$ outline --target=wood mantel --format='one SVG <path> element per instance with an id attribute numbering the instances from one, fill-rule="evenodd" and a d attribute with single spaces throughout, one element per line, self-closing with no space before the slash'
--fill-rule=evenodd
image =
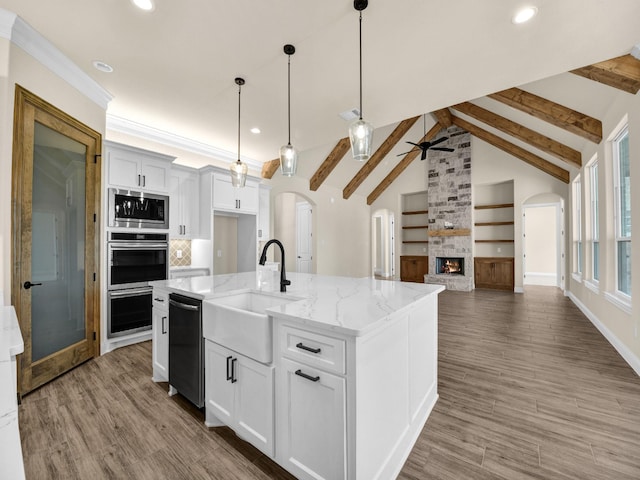
<path id="1" fill-rule="evenodd" d="M 439 237 L 448 236 L 471 236 L 471 229 L 443 229 L 441 230 L 436 230 L 427 232 L 430 238 L 435 236 Z"/>

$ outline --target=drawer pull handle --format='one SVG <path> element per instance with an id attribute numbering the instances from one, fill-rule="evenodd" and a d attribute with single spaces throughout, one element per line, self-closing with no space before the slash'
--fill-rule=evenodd
<path id="1" fill-rule="evenodd" d="M 232 373 L 230 373 L 231 369 L 230 368 L 230 361 L 232 358 L 232 356 L 228 356 L 226 359 L 226 380 L 228 381 L 232 379 Z"/>
<path id="2" fill-rule="evenodd" d="M 236 363 L 238 359 L 237 358 L 233 358 L 231 362 L 231 383 L 235 383 L 237 382 L 237 378 L 235 376 L 236 373 L 235 368 Z"/>
<path id="3" fill-rule="evenodd" d="M 320 377 L 318 376 L 313 377 L 304 373 L 299 369 L 295 371 L 296 376 L 297 375 L 313 382 L 315 382 L 319 381 Z"/>
<path id="4" fill-rule="evenodd" d="M 165 316 L 163 316 L 161 320 L 162 320 L 162 327 L 161 332 L 163 335 L 168 333 L 167 332 L 165 325 L 165 320 L 168 318 Z"/>
<path id="5" fill-rule="evenodd" d="M 296 347 L 303 350 L 316 354 L 320 353 L 321 352 L 321 348 L 315 348 L 309 347 L 300 342 L 301 343 L 296 344 Z"/>
<path id="6" fill-rule="evenodd" d="M 160 302 L 164 302 L 164 299 L 162 298 L 154 298 L 154 300 Z"/>

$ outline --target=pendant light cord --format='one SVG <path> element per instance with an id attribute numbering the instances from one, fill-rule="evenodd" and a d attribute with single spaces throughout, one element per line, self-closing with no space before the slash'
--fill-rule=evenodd
<path id="1" fill-rule="evenodd" d="M 362 109 L 362 12 L 360 9 L 359 16 L 359 53 L 360 71 L 360 75 L 359 79 L 360 83 L 360 118 L 358 119 L 363 120 Z"/>
<path id="2" fill-rule="evenodd" d="M 238 162 L 241 162 L 240 157 L 240 139 L 241 129 L 240 125 L 241 109 L 241 85 L 237 85 L 239 86 L 238 108 Z"/>
<path id="3" fill-rule="evenodd" d="M 291 55 L 288 55 L 288 143 L 289 147 L 291 144 L 290 140 L 291 124 L 291 112 L 290 91 L 290 67 Z"/>

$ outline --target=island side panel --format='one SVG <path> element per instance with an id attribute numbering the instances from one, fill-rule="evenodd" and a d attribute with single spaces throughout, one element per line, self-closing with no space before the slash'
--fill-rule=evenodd
<path id="1" fill-rule="evenodd" d="M 405 310 L 389 321 L 388 325 L 366 336 L 356 338 L 356 365 L 355 410 L 357 418 L 354 425 L 355 433 L 355 463 L 355 471 L 351 477 L 360 480 L 395 478 L 401 469 L 437 400 L 437 293 L 416 302 L 410 309 Z"/>

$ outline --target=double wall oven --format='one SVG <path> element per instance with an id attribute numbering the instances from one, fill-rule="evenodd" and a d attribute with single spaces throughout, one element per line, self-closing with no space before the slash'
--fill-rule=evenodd
<path id="1" fill-rule="evenodd" d="M 168 210 L 168 197 L 155 196 L 152 206 L 135 192 L 119 193 L 117 197 L 110 191 L 109 206 L 109 217 L 113 218 L 122 213 L 124 204 L 129 221 L 124 224 L 113 225 L 109 221 L 111 227 L 118 226 L 126 228 L 108 232 L 107 251 L 107 283 L 108 287 L 107 298 L 107 338 L 113 338 L 152 329 L 152 288 L 148 282 L 168 279 L 169 261 L 169 252 L 168 233 L 148 230 L 143 227 L 159 228 L 161 219 Z M 147 217 L 143 222 L 133 221 L 131 217 L 141 213 Z M 147 205 L 147 210 L 141 210 L 141 206 Z M 139 205 L 134 212 L 134 205 Z M 162 219 L 162 226 L 166 225 Z"/>

